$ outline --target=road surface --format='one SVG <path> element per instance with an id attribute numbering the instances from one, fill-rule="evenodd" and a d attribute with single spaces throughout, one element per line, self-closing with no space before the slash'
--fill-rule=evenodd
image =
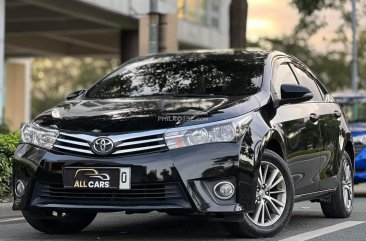
<path id="1" fill-rule="evenodd" d="M 240 240 L 233 237 L 225 231 L 219 223 L 210 222 L 203 218 L 199 217 L 175 217 L 160 213 L 138 214 L 127 215 L 123 213 L 119 213 L 99 214 L 92 224 L 82 232 L 78 234 L 68 235 L 47 235 L 39 232 L 31 228 L 17 212 L 10 212 L 6 209 L 6 205 L 2 204 L 3 208 L 0 208 L 0 241 L 21 240 L 55 240 L 59 241 L 80 240 L 177 240 Z M 295 204 L 294 212 L 288 226 L 279 234 L 272 238 L 262 239 L 256 240 L 280 240 L 291 241 L 314 240 L 340 240 L 355 241 L 366 240 L 366 184 L 356 186 L 356 195 L 353 214 L 349 219 L 325 219 L 321 211 L 318 203 L 303 202 Z"/>

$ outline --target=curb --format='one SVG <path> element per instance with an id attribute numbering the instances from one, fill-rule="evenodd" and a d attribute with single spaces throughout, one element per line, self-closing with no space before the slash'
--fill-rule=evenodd
<path id="1" fill-rule="evenodd" d="M 20 211 L 13 211 L 12 209 L 13 203 L 11 202 L 7 202 L 9 203 L 0 203 L 0 218 L 18 217 L 22 216 Z"/>

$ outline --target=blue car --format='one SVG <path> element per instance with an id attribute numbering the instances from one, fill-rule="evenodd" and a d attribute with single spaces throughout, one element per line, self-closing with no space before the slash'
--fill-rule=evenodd
<path id="1" fill-rule="evenodd" d="M 355 184 L 363 182 L 366 182 L 366 92 L 362 93 L 337 93 L 332 95 L 340 105 L 343 111 L 347 117 L 349 122 L 349 126 L 351 130 L 353 137 L 355 153 L 355 167 L 354 182 Z"/>

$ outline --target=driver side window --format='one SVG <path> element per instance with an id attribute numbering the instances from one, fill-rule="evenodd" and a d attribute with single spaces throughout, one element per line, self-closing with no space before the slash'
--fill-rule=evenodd
<path id="1" fill-rule="evenodd" d="M 319 89 L 319 87 L 316 83 L 311 75 L 306 70 L 302 69 L 300 69 L 300 66 L 294 66 L 294 68 L 293 68 L 296 74 L 301 85 L 302 85 L 308 88 L 312 91 L 314 96 L 313 95 L 312 101 L 319 102 L 323 101 L 323 97 Z"/>
<path id="2" fill-rule="evenodd" d="M 293 73 L 288 64 L 289 63 L 282 63 L 282 64 L 278 66 L 278 67 L 275 71 L 273 85 L 273 94 L 277 97 L 275 98 L 280 99 L 281 97 L 281 85 L 284 84 L 293 84 L 297 85 L 298 83 Z"/>

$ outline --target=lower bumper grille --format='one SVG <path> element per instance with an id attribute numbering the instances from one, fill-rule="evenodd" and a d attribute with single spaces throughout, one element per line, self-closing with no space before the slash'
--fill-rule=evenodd
<path id="1" fill-rule="evenodd" d="M 123 206 L 137 206 L 155 206 L 162 205 L 161 209 L 166 205 L 175 205 L 179 208 L 191 208 L 184 193 L 181 185 L 177 182 L 170 182 L 168 183 L 154 183 L 132 184 L 130 190 L 102 190 L 80 189 L 64 188 L 62 184 L 38 183 L 38 186 L 36 203 L 41 204 L 90 205 L 96 206 L 100 205 L 107 206 L 120 206 L 123 210 Z"/>

